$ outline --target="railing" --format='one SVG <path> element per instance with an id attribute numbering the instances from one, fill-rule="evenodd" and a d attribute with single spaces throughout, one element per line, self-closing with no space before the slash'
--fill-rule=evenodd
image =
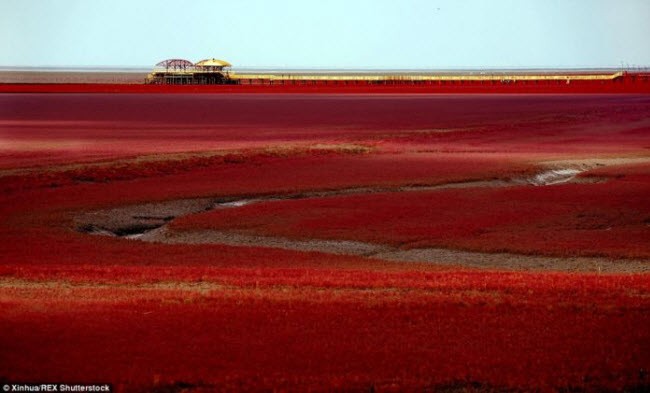
<path id="1" fill-rule="evenodd" d="M 554 80 L 559 81 L 582 80 L 612 80 L 623 76 L 623 72 L 619 72 L 608 74 L 540 74 L 532 75 L 520 74 L 460 75 L 361 75 L 357 74 L 339 75 L 307 74 L 242 74 L 230 72 L 230 79 L 239 80 L 243 79 L 256 80 L 287 81 L 503 81 L 519 81 Z"/>

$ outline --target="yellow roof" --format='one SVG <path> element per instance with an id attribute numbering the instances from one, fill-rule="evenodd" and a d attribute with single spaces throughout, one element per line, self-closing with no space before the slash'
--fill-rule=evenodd
<path id="1" fill-rule="evenodd" d="M 208 66 L 225 67 L 229 67 L 232 65 L 231 64 L 223 60 L 216 59 L 212 58 L 213 59 L 209 59 L 201 60 L 194 65 L 199 66 Z"/>

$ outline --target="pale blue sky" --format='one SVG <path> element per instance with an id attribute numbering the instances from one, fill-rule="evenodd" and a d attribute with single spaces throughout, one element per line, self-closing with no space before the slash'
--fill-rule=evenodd
<path id="1" fill-rule="evenodd" d="M 650 0 L 385 0 L 280 0 L 272 1 L 250 0 L 142 0 L 0 0 L 0 66 L 150 66 L 165 58 L 178 57 L 196 61 L 209 57 L 223 58 L 238 66 L 392 68 L 620 66 L 622 61 L 634 65 L 650 65 Z"/>

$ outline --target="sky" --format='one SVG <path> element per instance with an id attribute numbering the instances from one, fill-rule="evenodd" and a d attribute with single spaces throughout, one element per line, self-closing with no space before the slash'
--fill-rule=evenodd
<path id="1" fill-rule="evenodd" d="M 259 0 L 0 0 L 0 66 L 118 66 L 149 67 L 166 58 L 184 58 L 194 62 L 213 57 L 227 60 L 236 67 L 332 68 L 410 68 L 565 67 L 650 66 L 650 0 L 294 0 L 263 1 Z"/>

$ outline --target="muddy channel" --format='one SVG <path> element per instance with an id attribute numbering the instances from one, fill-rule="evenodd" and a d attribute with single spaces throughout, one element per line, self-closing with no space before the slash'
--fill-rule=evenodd
<path id="1" fill-rule="evenodd" d="M 173 244 L 219 244 L 248 247 L 267 247 L 301 251 L 360 256 L 389 261 L 416 262 L 484 269 L 614 273 L 637 273 L 650 272 L 650 260 L 613 259 L 598 257 L 579 257 L 571 258 L 503 253 L 485 253 L 436 248 L 403 249 L 383 244 L 377 244 L 346 240 L 292 239 L 259 235 L 249 235 L 225 231 L 173 231 L 167 225 L 176 218 L 217 209 L 234 209 L 253 204 L 295 199 L 324 198 L 346 195 L 380 193 L 429 191 L 458 188 L 523 186 L 538 187 L 566 183 L 584 183 L 603 182 L 607 179 L 592 177 L 578 177 L 579 174 L 595 166 L 585 164 L 545 170 L 529 178 L 475 181 L 433 185 L 389 187 L 366 187 L 276 195 L 244 196 L 186 199 L 126 206 L 83 213 L 75 217 L 74 224 L 78 231 L 92 235 L 118 237 L 126 240 Z"/>

